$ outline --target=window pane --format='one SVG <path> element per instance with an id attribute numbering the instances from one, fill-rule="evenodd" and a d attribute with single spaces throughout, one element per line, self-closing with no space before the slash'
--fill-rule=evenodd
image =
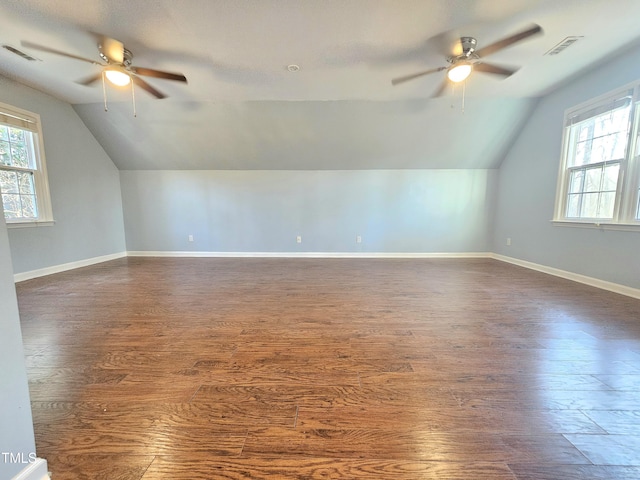
<path id="1" fill-rule="evenodd" d="M 584 170 L 577 170 L 571 172 L 571 177 L 569 189 L 569 193 L 577 193 L 582 192 L 583 188 Z"/>
<path id="2" fill-rule="evenodd" d="M 11 161 L 10 148 L 9 143 L 6 141 L 1 141 L 0 139 L 0 164 L 7 165 L 11 165 Z"/>
<path id="3" fill-rule="evenodd" d="M 5 214 L 5 218 L 28 218 L 30 219 L 37 218 L 37 204 L 35 195 L 7 194 L 2 193 L 3 206 Z"/>
<path id="4" fill-rule="evenodd" d="M 604 192 L 601 194 L 599 210 L 597 218 L 611 218 L 613 217 L 615 201 L 615 192 Z"/>
<path id="5" fill-rule="evenodd" d="M 626 131 L 624 135 L 618 134 L 595 138 L 592 144 L 592 150 L 589 164 L 590 163 L 595 163 L 608 160 L 619 159 L 624 156 L 624 150 L 626 139 Z"/>
<path id="6" fill-rule="evenodd" d="M 600 190 L 601 179 L 602 175 L 602 168 L 591 168 L 586 171 L 584 189 L 585 192 L 596 192 Z"/>
<path id="7" fill-rule="evenodd" d="M 598 214 L 598 201 L 600 194 L 598 193 L 588 193 L 583 195 L 582 196 L 582 210 L 580 213 L 580 217 L 593 218 L 597 218 Z"/>
<path id="8" fill-rule="evenodd" d="M 569 195 L 568 200 L 566 217 L 571 218 L 580 218 L 579 205 L 580 195 Z"/>
<path id="9" fill-rule="evenodd" d="M 607 154 L 605 142 L 607 137 L 600 137 L 594 139 L 592 143 L 591 149 L 591 153 L 589 163 L 595 163 L 600 162 L 606 160 L 608 156 Z"/>
<path id="10" fill-rule="evenodd" d="M 628 132 L 624 130 L 614 136 L 608 137 L 610 142 L 609 147 L 609 154 L 607 160 L 621 159 L 625 156 L 628 138 Z"/>
<path id="11" fill-rule="evenodd" d="M 17 178 L 16 172 L 8 171 L 0 171 L 0 191 L 7 194 L 14 193 L 19 193 L 18 183 Z"/>
<path id="12" fill-rule="evenodd" d="M 16 128 L 9 127 L 9 136 L 10 142 L 14 144 L 19 143 L 24 143 L 25 141 L 24 131 L 20 129 Z"/>
<path id="13" fill-rule="evenodd" d="M 12 144 L 11 151 L 12 165 L 19 167 L 28 168 L 29 166 L 29 159 L 26 146 L 23 144 Z"/>
<path id="14" fill-rule="evenodd" d="M 22 214 L 20 215 L 24 218 L 37 218 L 37 213 L 36 200 L 34 195 L 22 195 L 21 198 Z"/>
<path id="15" fill-rule="evenodd" d="M 584 141 L 577 142 L 574 158 L 571 166 L 580 166 L 585 164 L 585 159 L 586 145 Z"/>
<path id="16" fill-rule="evenodd" d="M 0 140 L 8 140 L 9 136 L 8 131 L 8 127 L 3 125 L 0 125 Z"/>
<path id="17" fill-rule="evenodd" d="M 4 194 L 3 192 L 2 197 L 5 218 L 19 218 L 21 213 L 20 199 L 18 194 Z"/>
<path id="18" fill-rule="evenodd" d="M 603 186 L 603 191 L 616 191 L 617 187 L 620 165 L 615 163 L 614 165 L 610 165 L 606 166 L 605 171 Z"/>
<path id="19" fill-rule="evenodd" d="M 33 179 L 33 174 L 30 172 L 16 172 L 18 179 L 19 193 L 24 194 L 35 195 L 35 191 Z"/>
<path id="20" fill-rule="evenodd" d="M 579 128 L 579 134 L 578 139 L 580 142 L 584 142 L 588 139 L 592 137 L 591 130 L 591 123 L 589 122 L 584 122 Z"/>
<path id="21" fill-rule="evenodd" d="M 630 103 L 626 108 L 622 108 L 609 112 L 603 114 L 594 118 L 594 135 L 596 137 L 610 134 L 615 132 L 626 131 L 626 127 L 628 123 L 630 110 Z"/>
<path id="22" fill-rule="evenodd" d="M 569 166 L 581 166 L 589 163 L 593 163 L 591 159 L 593 142 L 593 140 L 590 136 L 590 138 L 584 141 L 580 141 L 576 146 L 576 152 Z"/>

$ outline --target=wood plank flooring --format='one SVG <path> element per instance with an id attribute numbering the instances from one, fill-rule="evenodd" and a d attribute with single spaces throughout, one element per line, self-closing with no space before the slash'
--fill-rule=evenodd
<path id="1" fill-rule="evenodd" d="M 210 259 L 127 258 L 19 283 L 17 287 L 30 386 L 38 455 L 47 459 L 55 480 L 346 479 L 438 479 L 453 480 L 640 479 L 640 301 L 488 259 Z"/>

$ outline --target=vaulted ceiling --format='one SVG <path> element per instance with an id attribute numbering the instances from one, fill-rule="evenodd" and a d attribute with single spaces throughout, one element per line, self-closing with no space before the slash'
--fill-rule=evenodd
<path id="1" fill-rule="evenodd" d="M 4 0 L 0 5 L 0 44 L 12 46 L 38 59 L 31 62 L 0 48 L 0 74 L 43 91 L 71 104 L 119 169 L 348 169 L 391 168 L 495 168 L 539 97 L 639 42 L 640 1 L 632 0 L 120 0 Z M 31 42 L 99 62 L 96 33 L 120 40 L 134 54 L 134 65 L 185 74 L 188 84 L 148 77 L 148 83 L 169 96 L 159 101 L 138 88 L 135 92 L 137 117 L 133 116 L 131 91 L 107 86 L 108 112 L 104 108 L 102 83 L 89 88 L 74 82 L 101 71 L 97 65 L 29 48 L 21 42 Z M 444 65 L 452 43 L 461 36 L 477 37 L 479 49 L 534 23 L 540 25 L 545 32 L 493 54 L 486 61 L 520 69 L 507 79 L 474 71 L 463 87 L 447 88 L 443 97 L 431 98 L 445 77 L 443 71 L 392 87 L 390 79 Z M 583 38 L 557 56 L 544 54 L 570 35 Z M 288 65 L 299 65 L 299 71 L 289 72 Z"/>

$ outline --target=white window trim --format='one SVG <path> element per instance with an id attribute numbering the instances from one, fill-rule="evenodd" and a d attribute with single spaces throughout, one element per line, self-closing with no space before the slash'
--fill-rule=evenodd
<path id="1" fill-rule="evenodd" d="M 612 223 L 607 221 L 597 222 L 562 220 L 552 220 L 551 222 L 554 226 L 567 227 L 573 227 L 604 230 L 627 231 L 636 231 L 640 232 L 640 222 L 631 224 L 625 223 Z"/>
<path id="2" fill-rule="evenodd" d="M 552 222 L 555 226 L 561 226 L 595 228 L 611 230 L 640 231 L 640 219 L 635 218 L 638 201 L 640 182 L 640 151 L 638 151 L 640 141 L 638 137 L 640 125 L 640 108 L 636 107 L 640 100 L 640 83 L 636 81 L 565 110 L 563 121 L 562 149 L 557 180 L 556 197 Z M 632 123 L 629 136 L 628 152 L 621 166 L 619 182 L 620 186 L 617 195 L 616 206 L 613 219 L 583 218 L 574 219 L 565 217 L 568 193 L 568 174 L 567 159 L 570 147 L 569 140 L 571 129 L 568 120 L 572 117 L 589 110 L 594 109 L 601 105 L 605 105 L 629 90 L 633 90 L 631 105 L 631 119 Z"/>
<path id="3" fill-rule="evenodd" d="M 34 151 L 35 155 L 36 170 L 34 172 L 34 179 L 38 212 L 38 217 L 34 219 L 5 219 L 8 228 L 30 227 L 41 226 L 49 226 L 54 224 L 51 200 L 46 163 L 44 144 L 40 115 L 35 113 L 6 104 L 0 102 L 0 116 L 6 116 L 10 117 L 8 122 L 4 122 L 23 129 L 30 130 L 36 138 Z"/>

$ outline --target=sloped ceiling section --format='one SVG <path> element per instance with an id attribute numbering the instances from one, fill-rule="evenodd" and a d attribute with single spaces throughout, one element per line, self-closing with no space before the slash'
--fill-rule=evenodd
<path id="1" fill-rule="evenodd" d="M 344 169 L 439 168 L 496 168 L 504 153 L 503 149 L 517 131 L 524 113 L 528 112 L 532 101 L 527 99 L 488 99 L 474 98 L 468 100 L 463 113 L 458 101 L 452 106 L 449 99 L 383 102 L 365 101 L 312 101 L 298 102 L 264 101 L 214 103 L 175 103 L 145 102 L 140 108 L 137 119 L 132 116 L 131 105 L 119 103 L 112 106 L 106 114 L 101 104 L 82 104 L 73 106 L 116 164 L 121 170 L 144 169 Z"/>
<path id="2" fill-rule="evenodd" d="M 14 46 L 39 59 L 33 63 L 0 48 L 0 74 L 69 101 L 120 169 L 356 169 L 379 168 L 495 168 L 539 97 L 637 40 L 640 2 L 631 0 L 453 0 L 83 0 L 4 0 L 0 5 L 0 44 Z M 170 96 L 160 101 L 136 90 L 137 117 L 133 117 L 130 91 L 107 87 L 108 113 L 104 110 L 102 86 L 86 87 L 74 82 L 100 71 L 96 65 L 22 47 L 23 40 L 98 61 L 95 33 L 119 39 L 134 53 L 134 65 L 184 73 L 189 85 L 153 78 L 148 82 Z M 475 72 L 462 88 L 448 89 L 442 98 L 430 98 L 444 77 L 444 72 L 392 87 L 390 79 L 445 64 L 451 43 L 462 35 L 476 37 L 480 48 L 534 23 L 542 25 L 544 33 L 492 55 L 488 60 L 499 65 L 522 67 L 507 80 Z M 543 54 L 570 34 L 584 37 L 567 51 L 554 57 Z M 299 65 L 299 71 L 288 72 L 289 64 Z"/>

